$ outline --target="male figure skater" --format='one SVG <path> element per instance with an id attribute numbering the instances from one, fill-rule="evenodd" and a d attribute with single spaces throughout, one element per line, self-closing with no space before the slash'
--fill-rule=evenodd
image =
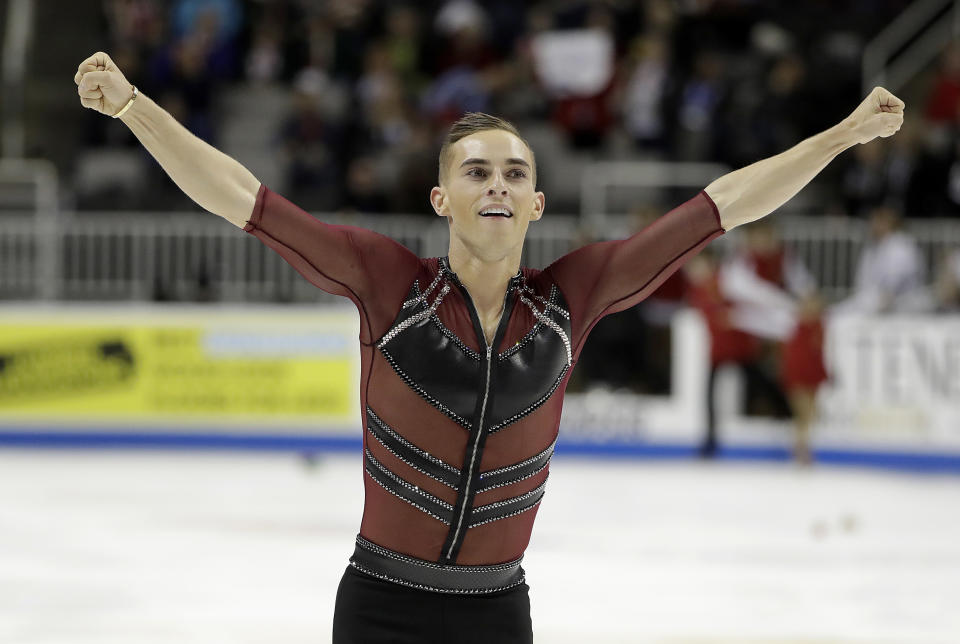
<path id="1" fill-rule="evenodd" d="M 452 127 L 439 156 L 439 184 L 430 191 L 430 204 L 449 224 L 449 254 L 440 258 L 419 258 L 393 240 L 366 229 L 322 223 L 264 186 L 240 164 L 195 137 L 146 96 L 139 94 L 105 53 L 95 53 L 80 64 L 75 80 L 83 106 L 122 119 L 181 189 L 202 207 L 261 239 L 319 288 L 350 298 L 359 310 L 362 365 L 360 389 L 363 424 L 365 507 L 354 553 L 339 586 L 332 639 L 337 643 L 532 642 L 528 592 L 520 563 L 543 492 L 560 418 L 563 391 L 590 329 L 602 316 L 635 305 L 709 241 L 733 227 L 763 217 L 788 200 L 840 152 L 856 144 L 895 133 L 903 119 L 903 103 L 881 87 L 874 90 L 844 121 L 784 152 L 717 179 L 696 196 L 628 239 L 590 244 L 565 255 L 542 271 L 519 266 L 526 227 L 543 216 L 545 199 L 536 189 L 536 166 L 533 152 L 510 123 L 482 114 L 469 114 Z"/>

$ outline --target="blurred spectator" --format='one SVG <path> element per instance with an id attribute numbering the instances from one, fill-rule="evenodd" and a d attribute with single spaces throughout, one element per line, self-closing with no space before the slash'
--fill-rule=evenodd
<path id="1" fill-rule="evenodd" d="M 680 92 L 678 111 L 678 120 L 675 136 L 675 150 L 679 160 L 694 161 L 705 161 L 716 157 L 718 134 L 717 130 L 721 104 L 725 97 L 726 90 L 724 82 L 724 65 L 721 53 L 704 51 L 697 55 L 693 75 L 684 84 Z"/>
<path id="2" fill-rule="evenodd" d="M 466 66 L 459 66 L 447 70 L 438 76 L 425 93 L 422 106 L 426 114 L 440 126 L 452 123 L 464 113 L 472 111 L 487 111 L 490 99 L 490 95 L 485 85 L 483 75 L 473 68 Z"/>
<path id="3" fill-rule="evenodd" d="M 811 119 L 810 98 L 807 94 L 805 85 L 807 72 L 806 65 L 802 58 L 793 52 L 780 57 L 774 61 L 767 74 L 765 91 L 759 104 L 753 115 L 755 126 L 754 130 L 759 146 L 757 157 L 763 158 L 787 149 L 814 132 L 810 125 Z"/>
<path id="4" fill-rule="evenodd" d="M 714 252 L 709 247 L 687 263 L 684 269 L 689 282 L 688 295 L 690 304 L 703 315 L 710 337 L 710 367 L 707 386 L 707 431 L 700 449 L 701 457 L 712 458 L 718 449 L 717 421 L 714 390 L 720 368 L 734 365 L 745 377 L 748 390 L 758 391 L 768 401 L 772 403 L 778 416 L 785 417 L 789 415 L 789 406 L 782 392 L 763 366 L 762 346 L 758 338 L 738 328 L 735 323 L 736 305 L 724 296 L 720 286 L 720 278 L 718 262 Z"/>
<path id="5" fill-rule="evenodd" d="M 412 96 L 416 94 L 424 84 L 423 65 L 424 48 L 421 16 L 413 6 L 400 4 L 389 6 L 386 18 L 386 34 L 382 42 L 391 67 L 399 77 L 406 93 Z"/>
<path id="6" fill-rule="evenodd" d="M 388 210 L 387 197 L 384 190 L 382 179 L 379 175 L 377 166 L 373 158 L 361 157 L 353 160 L 348 168 L 346 180 L 344 205 L 345 209 L 365 213 L 382 213 Z"/>
<path id="7" fill-rule="evenodd" d="M 302 58 L 295 57 L 295 63 L 301 64 L 294 70 L 295 74 L 305 68 L 317 68 L 331 71 L 331 75 L 336 78 L 337 38 L 334 26 L 324 14 L 308 14 L 302 31 L 294 32 L 303 40 L 297 43 L 295 49 Z"/>
<path id="8" fill-rule="evenodd" d="M 869 314 L 914 311 L 925 307 L 921 296 L 924 277 L 922 257 L 915 240 L 900 229 L 901 217 L 896 210 L 888 206 L 881 206 L 872 210 L 869 221 L 869 237 L 860 254 L 854 280 L 854 292 L 850 297 L 834 306 L 836 312 L 856 312 Z"/>
<path id="9" fill-rule="evenodd" d="M 103 14 L 108 24 L 109 38 L 113 46 L 133 47 L 146 52 L 161 46 L 165 35 L 164 4 L 157 0 L 103 0 Z"/>
<path id="10" fill-rule="evenodd" d="M 176 0 L 171 10 L 171 19 L 172 34 L 175 39 L 185 38 L 200 30 L 205 31 L 215 43 L 231 43 L 237 36 L 242 26 L 243 10 L 239 0 Z"/>
<path id="11" fill-rule="evenodd" d="M 234 0 L 180 0 L 171 10 L 173 39 L 155 54 L 150 63 L 149 87 L 157 96 L 161 105 L 182 115 L 181 121 L 193 134 L 210 143 L 216 143 L 215 120 L 212 113 L 213 99 L 222 82 L 235 79 L 238 54 L 236 38 L 242 18 L 241 6 Z"/>
<path id="12" fill-rule="evenodd" d="M 216 80 L 207 64 L 207 41 L 202 37 L 198 36 L 185 39 L 172 46 L 154 61 L 154 78 L 160 94 L 159 98 L 162 105 L 169 110 L 173 109 L 182 115 L 181 123 L 196 136 L 208 142 L 215 143 L 215 127 L 211 112 Z"/>
<path id="13" fill-rule="evenodd" d="M 919 172 L 922 162 L 922 152 L 919 137 L 922 123 L 916 119 L 908 119 L 896 136 L 889 139 L 886 164 L 887 202 L 892 204 L 902 212 L 909 212 L 913 216 L 930 216 L 936 212 L 924 206 L 919 177 Z"/>
<path id="14" fill-rule="evenodd" d="M 248 33 L 244 33 L 240 40 L 245 46 L 243 53 L 243 69 L 246 79 L 255 83 L 270 83 L 275 81 L 290 82 L 301 69 L 313 66 L 324 68 L 329 67 L 331 55 L 318 55 L 310 46 L 311 41 L 310 32 L 317 19 L 308 13 L 298 0 L 271 0 L 267 2 L 249 4 L 246 18 Z M 327 41 L 323 52 L 330 52 L 331 44 Z"/>
<path id="15" fill-rule="evenodd" d="M 947 171 L 946 194 L 949 204 L 947 211 L 953 213 L 960 212 L 960 139 L 953 141 L 952 149 L 953 153 Z"/>
<path id="16" fill-rule="evenodd" d="M 530 7 L 526 21 L 526 29 L 518 38 L 515 44 L 515 53 L 510 65 L 503 65 L 508 75 L 497 97 L 497 109 L 507 118 L 518 122 L 527 119 L 545 120 L 548 113 L 548 101 L 541 82 L 537 76 L 537 64 L 534 49 L 540 35 L 551 30 L 553 26 L 553 15 L 543 4 Z"/>
<path id="17" fill-rule="evenodd" d="M 613 113 L 610 108 L 615 76 L 615 46 L 610 13 L 599 9 L 591 13 L 586 28 L 547 31 L 538 35 L 531 43 L 536 75 L 551 101 L 552 120 L 564 134 L 571 145 L 580 148 L 594 148 L 601 145 L 607 132 L 613 124 Z"/>
<path id="18" fill-rule="evenodd" d="M 264 21 L 256 26 L 245 64 L 245 75 L 248 80 L 258 83 L 269 83 L 279 80 L 283 72 L 284 60 L 282 46 L 282 36 L 281 27 L 269 21 Z"/>
<path id="19" fill-rule="evenodd" d="M 953 43 L 941 54 L 937 73 L 925 106 L 925 115 L 929 122 L 941 126 L 949 126 L 956 122 L 960 105 L 960 43 Z"/>
<path id="20" fill-rule="evenodd" d="M 663 36 L 651 35 L 636 39 L 633 45 L 631 67 L 627 72 L 628 77 L 623 91 L 622 108 L 625 127 L 639 149 L 662 150 L 666 142 L 667 125 L 664 113 L 665 107 L 664 99 L 670 82 L 668 48 Z"/>
<path id="21" fill-rule="evenodd" d="M 823 360 L 824 332 L 822 318 L 823 307 L 818 297 L 808 296 L 801 300 L 795 326 L 790 336 L 781 348 L 780 380 L 789 400 L 794 422 L 794 457 L 799 463 L 807 464 L 813 461 L 809 435 L 816 415 L 816 397 L 819 386 L 829 378 Z"/>
<path id="22" fill-rule="evenodd" d="M 816 290 L 813 277 L 797 256 L 787 251 L 777 235 L 775 225 L 768 219 L 753 222 L 743 230 L 745 245 L 724 263 L 720 270 L 720 287 L 725 298 L 738 305 L 732 322 L 739 328 L 760 337 L 778 341 L 786 339 L 792 331 L 796 321 L 798 301 L 814 295 Z"/>
<path id="23" fill-rule="evenodd" d="M 176 48 L 193 59 L 192 63 L 212 82 L 220 82 L 237 78 L 239 69 L 239 50 L 238 35 L 243 21 L 243 10 L 238 0 L 178 0 L 171 12 L 172 40 Z"/>
<path id="24" fill-rule="evenodd" d="M 947 196 L 945 187 L 948 164 L 921 147 L 920 135 L 923 124 L 916 120 L 908 120 L 896 137 L 855 147 L 842 172 L 841 194 L 844 212 L 853 216 L 864 216 L 881 205 L 890 205 L 913 216 L 933 216 L 944 211 Z"/>
<path id="25" fill-rule="evenodd" d="M 397 146 L 391 151 L 389 168 L 395 170 L 395 174 L 392 178 L 392 194 L 390 198 L 392 212 L 419 214 L 426 216 L 436 216 L 429 206 L 428 196 L 425 187 L 435 185 L 438 179 L 436 165 L 439 152 L 439 145 L 429 124 L 422 120 L 414 119 L 411 124 L 412 128 L 408 137 L 402 145 Z"/>
<path id="26" fill-rule="evenodd" d="M 307 210 L 329 210 L 334 208 L 339 201 L 340 179 L 338 153 L 343 134 L 332 116 L 337 114 L 336 96 L 338 92 L 337 86 L 322 70 L 311 68 L 301 72 L 296 79 L 291 112 L 282 125 L 279 138 L 287 165 L 288 185 L 291 199 Z"/>
<path id="27" fill-rule="evenodd" d="M 444 5 L 435 18 L 434 27 L 437 39 L 437 47 L 432 57 L 432 64 L 435 77 L 425 90 L 421 99 L 421 107 L 426 115 L 439 127 L 447 126 L 467 111 L 489 111 L 491 91 L 489 74 L 498 57 L 489 40 L 489 29 L 488 16 L 480 6 L 470 0 L 451 0 Z"/>
<path id="28" fill-rule="evenodd" d="M 490 41 L 489 19 L 483 8 L 471 0 L 448 0 L 434 18 L 434 30 L 441 43 L 434 63 L 434 72 L 440 74 L 445 71 L 455 68 L 468 68 L 474 70 L 480 70 L 496 61 L 497 55 Z"/>
<path id="29" fill-rule="evenodd" d="M 874 141 L 868 144 L 858 146 L 852 150 L 851 158 L 843 172 L 842 191 L 845 213 L 854 216 L 862 216 L 884 202 L 888 186 L 885 164 L 885 141 Z"/>
<path id="30" fill-rule="evenodd" d="M 375 22 L 378 17 L 370 9 L 372 3 L 368 0 L 329 0 L 325 3 L 315 2 L 305 3 L 306 8 L 317 18 L 310 22 L 311 30 L 309 44 L 312 56 L 315 51 L 329 49 L 332 67 L 332 76 L 345 81 L 356 79 L 361 71 L 367 46 L 376 33 Z"/>
<path id="31" fill-rule="evenodd" d="M 960 312 L 960 248 L 956 248 L 944 255 L 939 264 L 933 287 L 933 292 L 935 300 L 935 306 L 938 311 L 956 313 Z"/>
<path id="32" fill-rule="evenodd" d="M 355 92 L 359 107 L 364 138 L 363 149 L 380 153 L 389 152 L 389 148 L 404 144 L 411 135 L 411 115 L 401 79 L 393 65 L 388 48 L 381 42 L 372 44 L 367 53 L 364 72 L 357 82 Z"/>
<path id="33" fill-rule="evenodd" d="M 335 155 L 344 176 L 353 160 L 379 152 L 409 159 L 413 142 L 427 135 L 429 149 L 444 126 L 467 110 L 488 110 L 516 120 L 526 130 L 530 122 L 552 121 L 556 129 L 533 128 L 535 144 L 548 148 L 559 177 L 577 167 L 577 156 L 563 154 L 562 147 L 595 149 L 607 143 L 610 133 L 623 130 L 644 154 L 667 159 L 712 160 L 741 166 L 793 143 L 809 132 L 829 101 L 836 100 L 836 79 L 824 82 L 822 71 L 843 38 L 822 34 L 825 7 L 805 5 L 766 5 L 748 1 L 675 3 L 665 0 L 636 3 L 578 0 L 556 3 L 519 3 L 508 0 L 440 0 L 424 3 L 371 0 L 265 0 L 257 3 L 240 0 L 100 0 L 114 59 L 121 59 L 142 90 L 182 116 L 189 130 L 208 140 L 215 140 L 217 124 L 232 132 L 231 114 L 212 114 L 221 85 L 240 79 L 287 89 L 304 69 L 322 69 L 359 109 L 324 115 L 329 128 L 341 133 Z M 878 166 L 857 167 L 850 171 L 848 199 L 856 211 L 889 199 L 923 215 L 957 207 L 944 190 L 954 154 L 948 145 L 931 155 L 915 148 L 891 149 Z M 902 0 L 894 0 L 865 22 L 851 4 L 830 8 L 830 25 L 842 25 L 852 42 L 902 9 Z M 957 120 L 949 116 L 956 64 L 952 53 L 945 55 L 929 112 L 951 127 Z M 389 170 L 382 176 L 389 196 L 406 191 L 395 183 L 403 172 Z M 126 145 L 130 140 L 112 140 L 104 125 L 89 143 Z M 552 206 L 562 211 L 577 208 L 571 196 L 556 194 Z M 388 206 L 411 201 L 388 196 Z M 631 148 L 615 148 L 629 156 Z"/>
<path id="34" fill-rule="evenodd" d="M 823 329 L 821 320 L 822 304 L 817 296 L 814 278 L 799 259 L 784 247 L 771 220 L 765 219 L 754 222 L 744 230 L 747 245 L 721 268 L 721 293 L 734 305 L 729 321 L 738 329 L 777 343 L 770 348 L 778 353 L 780 384 L 787 396 L 795 427 L 795 458 L 804 464 L 811 461 L 808 435 L 814 417 L 817 388 L 827 377 L 823 361 Z"/>

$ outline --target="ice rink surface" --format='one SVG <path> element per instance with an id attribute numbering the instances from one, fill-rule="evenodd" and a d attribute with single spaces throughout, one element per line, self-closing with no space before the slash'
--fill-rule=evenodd
<path id="1" fill-rule="evenodd" d="M 960 643 L 960 477 L 818 467 L 804 470 L 783 463 L 596 461 L 557 457 L 525 560 L 537 643 L 767 644 Z M 361 456 L 326 455 L 313 462 L 291 454 L 0 450 L 0 642 L 7 644 L 329 643 L 334 594 L 358 530 L 362 499 Z"/>

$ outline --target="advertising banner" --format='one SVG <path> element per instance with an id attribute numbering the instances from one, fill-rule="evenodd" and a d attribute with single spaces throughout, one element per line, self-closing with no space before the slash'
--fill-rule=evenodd
<path id="1" fill-rule="evenodd" d="M 819 389 L 812 439 L 815 446 L 858 449 L 893 449 L 956 453 L 960 448 L 960 319 L 956 316 L 829 316 L 825 321 L 824 359 L 830 378 Z M 582 394 L 566 394 L 561 429 L 565 436 L 588 442 L 699 444 L 704 438 L 710 341 L 701 316 L 693 310 L 679 312 L 672 320 L 672 372 L 670 396 L 642 396 L 629 392 L 598 389 Z M 744 384 L 741 371 L 728 366 L 719 370 L 714 395 L 720 439 L 727 445 L 791 445 L 792 421 L 762 416 L 743 415 Z"/>
<path id="2" fill-rule="evenodd" d="M 836 316 L 827 325 L 826 354 L 831 379 L 821 393 L 824 421 L 839 431 L 843 430 L 863 438 L 899 438 L 918 442 L 960 445 L 960 317 L 946 316 L 896 316 L 880 317 Z"/>
<path id="3" fill-rule="evenodd" d="M 0 424 L 145 425 L 252 428 L 295 427 L 307 430 L 342 429 L 357 427 L 359 365 L 357 313 L 353 308 L 273 309 L 264 312 L 243 308 L 190 308 L 167 306 L 150 310 L 115 307 L 98 310 L 66 308 L 0 313 Z"/>

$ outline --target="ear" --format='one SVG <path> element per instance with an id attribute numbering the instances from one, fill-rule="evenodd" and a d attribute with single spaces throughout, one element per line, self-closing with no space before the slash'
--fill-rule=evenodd
<path id="1" fill-rule="evenodd" d="M 545 196 L 543 192 L 536 192 L 534 198 L 532 215 L 530 221 L 538 221 L 543 215 L 545 204 Z"/>
<path id="2" fill-rule="evenodd" d="M 446 204 L 446 198 L 444 190 L 438 186 L 432 188 L 430 195 L 430 201 L 437 215 L 442 216 L 446 216 L 445 214 L 447 209 Z"/>

